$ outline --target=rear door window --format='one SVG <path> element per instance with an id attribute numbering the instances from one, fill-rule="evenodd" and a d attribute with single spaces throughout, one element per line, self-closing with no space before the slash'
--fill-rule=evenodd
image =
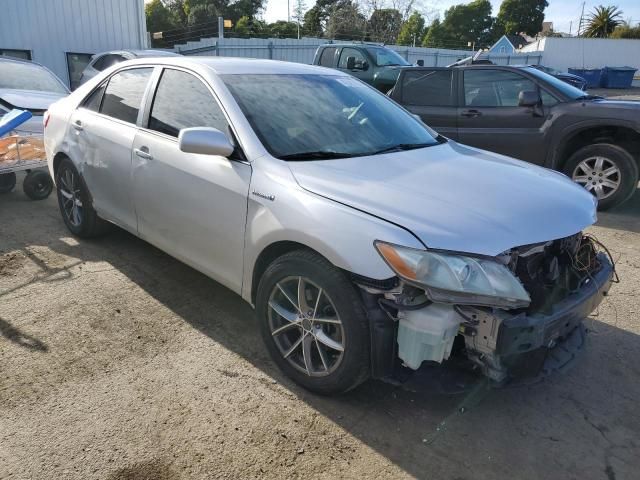
<path id="1" fill-rule="evenodd" d="M 165 69 L 160 79 L 151 110 L 148 128 L 173 137 L 177 137 L 181 129 L 193 127 L 212 127 L 228 134 L 228 123 L 219 105 L 205 84 L 195 76 L 186 72 L 170 69 Z"/>
<path id="2" fill-rule="evenodd" d="M 450 70 L 434 70 L 406 71 L 403 77 L 402 88 L 402 104 L 425 106 L 453 106 L 452 83 L 453 72 Z"/>
<path id="3" fill-rule="evenodd" d="M 121 71 L 111 77 L 106 88 L 99 113 L 130 123 L 135 124 L 147 84 L 150 78 L 153 68 L 141 68 L 137 69 L 129 69 Z"/>
<path id="4" fill-rule="evenodd" d="M 332 68 L 334 65 L 334 60 L 336 49 L 335 47 L 329 47 L 324 49 L 321 53 L 320 60 L 320 65 L 326 67 Z"/>

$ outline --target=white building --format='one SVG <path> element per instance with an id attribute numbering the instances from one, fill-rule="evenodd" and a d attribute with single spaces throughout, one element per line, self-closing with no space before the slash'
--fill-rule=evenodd
<path id="1" fill-rule="evenodd" d="M 93 54 L 110 50 L 147 48 L 147 36 L 144 9 L 144 0 L 1 0 L 0 5 L 0 54 L 30 59 L 46 66 L 73 88 L 76 84 L 82 71 Z"/>
<path id="2" fill-rule="evenodd" d="M 576 37 L 568 38 L 544 37 L 522 48 L 520 52 L 540 52 L 542 56 L 541 64 L 566 72 L 568 68 L 591 69 L 599 69 L 606 66 L 615 67 L 629 66 L 640 70 L 640 40 L 634 39 L 607 39 Z"/>

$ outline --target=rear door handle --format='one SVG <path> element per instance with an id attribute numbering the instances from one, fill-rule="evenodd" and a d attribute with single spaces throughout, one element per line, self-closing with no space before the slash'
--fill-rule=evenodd
<path id="1" fill-rule="evenodd" d="M 82 122 L 80 120 L 76 120 L 73 124 L 73 126 L 76 130 L 81 131 L 83 130 Z"/>
<path id="2" fill-rule="evenodd" d="M 153 156 L 149 153 L 149 151 L 147 147 L 142 147 L 139 149 L 134 149 L 134 153 L 139 157 L 148 160 L 152 160 Z"/>
<path id="3" fill-rule="evenodd" d="M 482 114 L 480 111 L 473 109 L 469 110 L 466 110 L 461 113 L 461 116 L 472 118 L 481 116 Z"/>

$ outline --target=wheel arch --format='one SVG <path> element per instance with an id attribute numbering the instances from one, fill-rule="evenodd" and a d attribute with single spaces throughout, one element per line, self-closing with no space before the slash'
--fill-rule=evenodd
<path id="1" fill-rule="evenodd" d="M 550 166 L 557 170 L 562 171 L 571 155 L 580 149 L 586 146 L 599 143 L 608 143 L 619 146 L 629 152 L 633 157 L 640 169 L 640 133 L 626 122 L 620 123 L 603 123 L 595 123 L 581 124 L 570 130 L 566 130 L 560 135 L 561 140 L 553 150 L 554 154 Z"/>

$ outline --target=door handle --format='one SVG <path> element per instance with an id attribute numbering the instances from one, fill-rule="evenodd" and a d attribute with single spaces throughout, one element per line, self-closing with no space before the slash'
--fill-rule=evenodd
<path id="1" fill-rule="evenodd" d="M 76 130 L 81 131 L 84 129 L 80 120 L 76 120 L 73 124 L 73 126 Z"/>
<path id="2" fill-rule="evenodd" d="M 137 156 L 146 160 L 152 160 L 153 156 L 149 153 L 149 151 L 147 147 L 142 147 L 139 149 L 134 149 L 134 152 Z"/>
<path id="3" fill-rule="evenodd" d="M 461 116 L 470 118 L 477 117 L 481 116 L 482 114 L 480 111 L 473 109 L 469 110 L 466 110 L 461 113 Z"/>

